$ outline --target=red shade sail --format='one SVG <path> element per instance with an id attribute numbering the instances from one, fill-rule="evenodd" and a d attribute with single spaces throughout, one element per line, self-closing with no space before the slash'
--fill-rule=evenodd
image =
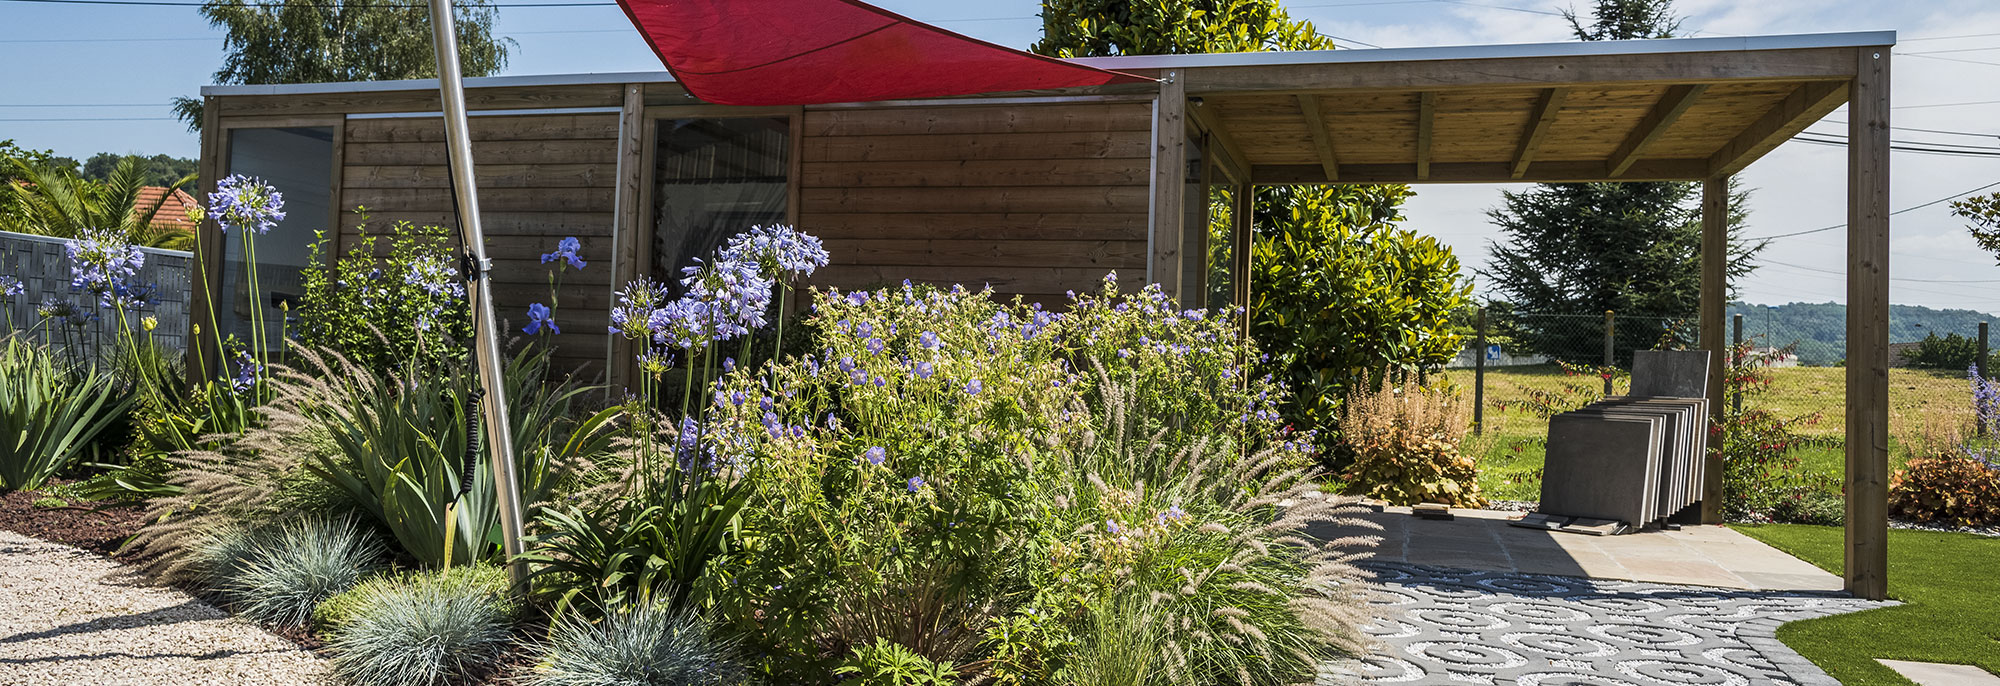
<path id="1" fill-rule="evenodd" d="M 1142 77 L 1097 69 L 1003 47 L 930 26 L 853 0 L 619 0 L 621 6 L 679 82 L 704 102 L 731 105 L 792 105 L 922 98 L 1150 81 Z"/>

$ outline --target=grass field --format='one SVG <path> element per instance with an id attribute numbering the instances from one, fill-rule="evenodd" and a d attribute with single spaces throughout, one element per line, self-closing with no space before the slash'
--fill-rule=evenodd
<path id="1" fill-rule="evenodd" d="M 1966 534 L 1891 530 L 1889 541 L 1889 594 L 1906 605 L 1787 624 L 1778 629 L 1777 637 L 1847 686 L 1905 686 L 1912 683 L 1874 661 L 1878 658 L 1975 665 L 2000 674 L 2000 605 L 1994 569 L 2000 568 L 2000 539 Z M 1843 569 L 1843 534 L 1841 528 L 1797 525 L 1731 525 L 1735 529 L 1838 575 Z"/>
<path id="2" fill-rule="evenodd" d="M 1569 384 L 1601 389 L 1601 379 L 1571 376 L 1553 364 L 1487 370 L 1485 432 L 1466 439 L 1465 450 L 1479 457 L 1481 490 L 1491 499 L 1538 500 L 1548 421 L 1521 409 L 1498 410 L 1496 405 L 1523 400 L 1532 391 L 1554 392 Z M 1745 404 L 1764 407 L 1787 419 L 1818 414 L 1820 418 L 1798 429 L 1805 435 L 1826 439 L 1828 444 L 1798 449 L 1804 468 L 1838 478 L 1842 474 L 1844 458 L 1839 442 L 1844 430 L 1844 369 L 1795 367 L 1771 370 L 1772 382 L 1768 390 L 1746 397 Z M 1967 422 L 1972 416 L 1969 385 L 1961 373 L 1893 368 L 1890 372 L 1890 421 L 1892 468 L 1899 467 L 1904 456 L 1895 447 L 1901 438 L 1918 436 L 1926 422 Z M 1452 369 L 1446 375 L 1471 399 L 1474 374 L 1472 369 Z"/>

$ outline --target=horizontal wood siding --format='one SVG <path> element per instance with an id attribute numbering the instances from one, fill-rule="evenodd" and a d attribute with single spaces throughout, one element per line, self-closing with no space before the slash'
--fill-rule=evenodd
<path id="1" fill-rule="evenodd" d="M 1108 271 L 1122 271 L 1121 283 L 1140 284 L 1145 271 L 1151 105 L 1126 102 L 844 109 L 806 112 L 803 128 L 799 199 L 801 228 L 824 239 L 833 263 L 814 277 L 816 284 L 847 288 L 867 288 L 911 281 L 993 288 L 998 292 L 1054 305 L 1065 291 L 1093 288 Z"/>
<path id="2" fill-rule="evenodd" d="M 527 305 L 550 302 L 549 267 L 539 261 L 564 236 L 580 238 L 586 270 L 564 272 L 555 318 L 565 333 L 555 337 L 557 367 L 594 374 L 603 371 L 608 315 L 618 120 L 616 113 L 472 117 L 470 123 L 487 252 L 495 265 L 491 273 L 496 311 L 508 324 L 502 335 L 514 336 L 525 323 Z M 400 220 L 422 225 L 456 227 L 441 117 L 347 120 L 340 189 L 342 209 L 366 208 L 368 232 L 380 234 Z M 343 249 L 352 249 L 362 218 L 350 213 L 342 231 Z"/>

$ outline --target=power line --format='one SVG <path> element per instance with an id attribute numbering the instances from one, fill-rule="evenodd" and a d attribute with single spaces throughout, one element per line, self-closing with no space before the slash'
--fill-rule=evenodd
<path id="1" fill-rule="evenodd" d="M 1916 109 L 1965 106 L 2000 104 L 2000 100 L 1991 100 L 1987 101 L 1980 101 L 1949 103 L 1938 103 L 1918 105 L 1906 105 L 1892 106 L 1892 109 Z"/>
<path id="2" fill-rule="evenodd" d="M 1982 138 L 1993 138 L 2000 139 L 2000 133 L 1986 133 L 1942 130 L 1910 127 L 1892 126 L 1890 129 L 1948 135 L 1953 135 Z M 1841 126 L 1845 126 L 1847 122 L 1839 120 L 1825 120 L 1825 123 Z"/>
<path id="3" fill-rule="evenodd" d="M 1946 156 L 1984 158 L 2000 157 L 2000 151 L 1966 150 L 1893 144 L 1888 147 L 1893 151 Z M 1804 143 L 1836 147 L 1848 147 L 1848 142 L 1843 139 L 1831 140 L 1811 137 L 1819 134 L 1803 134 L 1792 139 Z"/>
<path id="4" fill-rule="evenodd" d="M 2000 185 L 2000 182 L 1994 182 L 1980 187 L 1932 201 L 1890 212 L 1888 216 L 1893 216 L 1936 205 L 1983 191 Z M 1842 223 L 1810 230 L 1768 236 L 1748 237 L 1741 240 L 1747 241 L 1767 241 L 1782 238 L 1805 235 L 1829 231 L 1845 227 L 1847 223 Z"/>
<path id="5" fill-rule="evenodd" d="M 1987 151 L 2000 152 L 2000 146 L 1985 146 L 1961 144 L 1939 143 L 1927 141 L 1917 141 L 1891 138 L 1891 143 L 1901 145 L 1934 146 L 1971 151 Z M 1847 134 L 1841 133 L 1809 131 L 1802 131 L 1801 134 L 1821 137 L 1845 143 L 1848 139 Z"/>

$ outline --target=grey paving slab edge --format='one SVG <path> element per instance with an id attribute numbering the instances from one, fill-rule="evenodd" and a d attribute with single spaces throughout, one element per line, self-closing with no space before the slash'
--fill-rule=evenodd
<path id="1" fill-rule="evenodd" d="M 1895 605 L 1891 602 L 1864 601 L 1833 592 L 1743 590 L 1474 570 L 1379 561 L 1362 564 L 1377 576 L 1369 592 L 1378 619 L 1363 630 L 1379 642 L 1371 656 L 1323 671 L 1321 684 L 1392 684 L 1412 686 L 1483 684 L 1498 686 L 1839 686 L 1838 682 L 1774 638 L 1777 627 L 1788 622 Z"/>

